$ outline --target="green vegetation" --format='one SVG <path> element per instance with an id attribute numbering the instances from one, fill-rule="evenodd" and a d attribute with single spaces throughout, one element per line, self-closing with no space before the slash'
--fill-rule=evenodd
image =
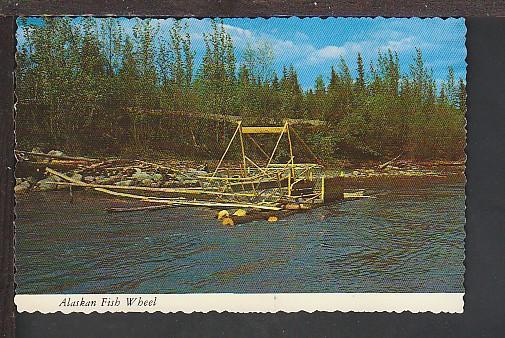
<path id="1" fill-rule="evenodd" d="M 63 149 L 69 152 L 117 155 L 128 153 L 142 158 L 158 150 L 176 155 L 190 154 L 194 157 L 218 158 L 236 126 L 220 115 L 241 116 L 247 124 L 278 124 L 285 118 L 320 120 L 317 126 L 298 126 L 307 142 L 326 159 L 376 159 L 393 157 L 399 154 L 412 159 L 459 159 L 464 158 L 466 98 L 464 81 L 455 79 L 453 69 L 449 66 L 447 79 L 437 87 L 431 73 L 423 63 L 422 53 L 420 49 L 406 73 L 401 72 L 397 54 L 393 51 L 380 53 L 374 64 L 364 65 L 361 55 L 357 54 L 357 77 L 353 78 L 351 71 L 343 59 L 324 76 L 317 76 L 313 89 L 305 91 L 300 86 L 295 68 L 287 65 L 280 76 L 273 71 L 274 53 L 267 41 L 248 46 L 241 61 L 237 61 L 232 40 L 219 20 L 212 21 L 212 29 L 205 37 L 205 54 L 201 64 L 196 64 L 187 25 L 184 21 L 175 21 L 167 36 L 163 36 L 154 21 L 136 20 L 132 35 L 126 34 L 115 18 L 87 18 L 72 22 L 70 18 L 45 18 L 42 25 L 23 24 L 26 42 L 20 47 L 17 58 L 17 136 L 20 149 L 35 146 Z"/>

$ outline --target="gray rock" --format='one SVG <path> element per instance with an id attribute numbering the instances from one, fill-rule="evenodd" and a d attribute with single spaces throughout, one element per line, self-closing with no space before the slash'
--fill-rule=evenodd
<path id="1" fill-rule="evenodd" d="M 61 179 L 55 176 L 50 176 L 42 180 L 40 180 L 37 184 L 37 189 L 43 191 L 54 190 L 58 189 L 58 185 L 57 184 L 53 184 L 50 182 L 59 182 L 62 180 Z"/>
<path id="2" fill-rule="evenodd" d="M 197 180 L 185 179 L 187 180 L 179 180 L 179 184 L 181 184 L 187 186 L 194 186 L 199 184 L 200 182 Z"/>
<path id="3" fill-rule="evenodd" d="M 141 185 L 144 186 L 151 186 L 152 183 L 153 185 L 153 181 L 150 179 L 144 179 L 141 181 Z"/>
<path id="4" fill-rule="evenodd" d="M 201 170 L 192 170 L 192 174 L 200 176 L 205 176 L 209 174 L 208 172 Z"/>
<path id="5" fill-rule="evenodd" d="M 120 186 L 132 186 L 133 184 L 133 180 L 123 180 L 125 181 L 120 181 L 115 183 L 115 185 Z"/>
<path id="6" fill-rule="evenodd" d="M 155 181 L 161 181 L 163 179 L 163 175 L 159 174 L 160 173 L 156 173 L 152 175 L 152 179 Z"/>
<path id="7" fill-rule="evenodd" d="M 83 179 L 84 181 L 90 183 L 94 181 L 96 179 L 92 176 L 85 176 Z"/>
<path id="8" fill-rule="evenodd" d="M 101 176 L 97 176 L 99 177 L 95 177 L 95 183 L 98 184 L 106 184 L 111 183 L 111 179 L 107 177 Z"/>
<path id="9" fill-rule="evenodd" d="M 24 181 L 18 184 L 14 187 L 14 191 L 16 194 L 21 193 L 28 191 L 30 187 L 30 183 L 26 181 Z"/>
<path id="10" fill-rule="evenodd" d="M 76 173 L 72 175 L 71 178 L 75 180 L 82 181 L 82 175 L 80 174 Z"/>
<path id="11" fill-rule="evenodd" d="M 62 156 L 65 154 L 61 151 L 57 150 L 52 150 L 47 153 L 47 154 L 51 156 Z"/>
<path id="12" fill-rule="evenodd" d="M 147 173 L 137 170 L 139 168 L 136 168 L 136 173 L 132 174 L 131 178 L 141 181 L 147 179 L 148 179 L 152 180 L 152 176 Z"/>

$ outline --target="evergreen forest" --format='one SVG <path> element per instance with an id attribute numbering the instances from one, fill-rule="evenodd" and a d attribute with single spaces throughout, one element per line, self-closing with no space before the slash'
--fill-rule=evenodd
<path id="1" fill-rule="evenodd" d="M 375 61 L 365 65 L 361 54 L 356 54 L 356 68 L 350 68 L 343 58 L 315 79 L 311 89 L 303 89 L 299 82 L 297 71 L 293 65 L 285 65 L 279 75 L 273 70 L 275 55 L 271 45 L 265 42 L 250 44 L 239 58 L 234 47 L 234 42 L 220 19 L 211 20 L 211 28 L 204 36 L 205 50 L 202 58 L 198 60 L 188 29 L 188 20 L 174 20 L 169 32 L 162 32 L 156 22 L 148 19 L 134 21 L 133 33 L 127 33 L 117 19 L 111 18 L 44 18 L 42 23 L 22 22 L 24 41 L 18 46 L 16 76 L 17 111 L 16 113 L 17 147 L 28 151 L 37 146 L 47 150 L 60 149 L 72 154 L 122 156 L 141 158 L 166 155 L 184 158 L 218 159 L 236 127 L 235 120 L 242 119 L 246 125 L 280 125 L 288 118 L 308 145 L 322 158 L 328 161 L 346 159 L 351 161 L 392 158 L 399 155 L 415 160 L 459 160 L 464 159 L 466 99 L 465 80 L 456 78 L 453 68 L 448 66 L 445 81 L 437 84 L 430 69 L 426 66 L 421 49 L 413 50 L 410 66 L 401 69 L 397 53 L 393 50 L 378 52 Z"/>

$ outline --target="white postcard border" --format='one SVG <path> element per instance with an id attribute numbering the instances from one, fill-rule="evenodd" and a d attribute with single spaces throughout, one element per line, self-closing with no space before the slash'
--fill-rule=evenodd
<path id="1" fill-rule="evenodd" d="M 337 311 L 346 312 L 404 312 L 463 313 L 464 307 L 464 293 L 290 293 L 268 294 L 213 294 L 66 294 L 44 295 L 15 295 L 15 303 L 19 312 L 63 313 L 145 312 L 156 312 L 169 313 L 182 312 L 186 313 L 215 311 L 219 312 L 256 313 L 295 312 L 301 311 L 312 312 L 316 311 L 333 312 Z"/>

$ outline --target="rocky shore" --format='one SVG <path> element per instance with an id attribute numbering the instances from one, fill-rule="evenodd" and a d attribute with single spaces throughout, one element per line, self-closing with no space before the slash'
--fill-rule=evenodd
<path id="1" fill-rule="evenodd" d="M 68 156 L 61 151 L 55 150 L 44 153 L 36 148 L 29 152 L 17 151 L 18 163 L 16 171 L 16 184 L 14 189 L 16 194 L 25 193 L 31 191 L 44 191 L 69 189 L 68 186 L 56 184 L 53 182 L 63 182 L 62 178 L 52 175 L 48 175 L 44 172 L 46 167 L 59 169 L 72 179 L 90 184 L 103 185 L 134 186 L 161 188 L 190 187 L 198 186 L 199 182 L 195 177 L 207 174 L 212 164 L 193 161 L 168 160 L 152 162 L 138 160 L 116 159 L 97 159 Z M 465 163 L 459 162 L 442 161 L 416 162 L 396 159 L 385 163 L 369 163 L 359 166 L 340 168 L 337 164 L 325 169 L 326 176 L 338 176 L 350 179 L 410 177 L 435 177 L 439 178 L 454 174 L 463 175 Z"/>
<path id="2" fill-rule="evenodd" d="M 154 163 L 138 160 L 114 159 L 91 159 L 66 156 L 63 152 L 54 150 L 46 153 L 30 152 L 19 152 L 16 173 L 16 180 L 15 193 L 23 193 L 31 190 L 42 191 L 68 189 L 68 186 L 55 184 L 53 182 L 64 182 L 61 178 L 54 175 L 46 175 L 44 171 L 46 167 L 59 169 L 72 179 L 91 184 L 106 185 L 153 187 L 157 188 L 188 187 L 196 186 L 198 182 L 194 177 L 207 174 L 206 165 L 202 165 L 195 162 L 165 161 Z"/>

